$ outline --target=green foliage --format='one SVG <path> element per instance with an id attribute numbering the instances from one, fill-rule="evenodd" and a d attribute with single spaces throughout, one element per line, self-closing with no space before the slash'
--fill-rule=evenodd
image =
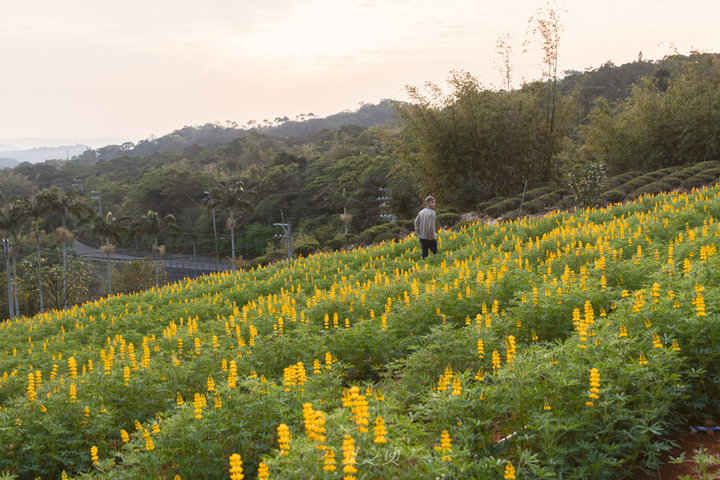
<path id="1" fill-rule="evenodd" d="M 227 477 L 229 455 L 240 453 L 246 478 L 255 478 L 261 461 L 275 478 L 310 478 L 334 475 L 323 470 L 326 449 L 334 450 L 337 478 L 343 468 L 343 444 L 350 435 L 356 449 L 357 475 L 372 478 L 500 478 L 509 463 L 521 478 L 617 479 L 638 467 L 653 471 L 671 445 L 667 439 L 672 429 L 720 410 L 720 332 L 718 314 L 720 257 L 715 244 L 720 187 L 699 192 L 648 196 L 608 209 L 586 209 L 491 225 L 472 224 L 439 234 L 440 252 L 420 263 L 417 240 L 393 241 L 340 253 L 325 253 L 245 271 L 227 272 L 131 295 L 122 295 L 0 325 L 0 423 L 0 470 L 24 478 L 58 478 L 64 470 L 73 479 L 175 478 L 213 479 Z M 324 415 L 323 450 L 308 433 L 307 405 Z M 280 451 L 278 426 L 286 424 L 291 434 L 287 455 Z M 374 427 L 379 416 L 385 421 L 386 444 L 376 443 Z M 374 234 L 393 234 L 402 225 L 384 224 Z M 98 461 L 89 458 L 92 446 L 98 449 Z M 597 390 L 590 381 L 597 368 Z M 238 376 L 231 383 L 232 361 Z M 451 444 L 442 452 L 441 437 Z"/>
<path id="2" fill-rule="evenodd" d="M 568 187 L 579 203 L 583 206 L 592 206 L 596 204 L 600 194 L 605 191 L 607 178 L 606 169 L 605 165 L 600 162 L 590 162 L 590 163 L 578 165 L 568 174 Z"/>
<path id="3" fill-rule="evenodd" d="M 65 302 L 63 295 L 63 277 L 62 256 L 56 249 L 41 252 L 40 271 L 40 283 L 39 285 L 37 257 L 34 253 L 26 257 L 18 263 L 16 283 L 18 290 L 21 312 L 27 315 L 32 315 L 39 311 L 39 288 L 42 288 L 43 299 L 45 308 L 62 309 Z M 78 258 L 70 255 L 67 260 L 67 287 L 66 291 L 67 303 L 72 306 L 90 300 L 96 281 L 90 265 Z"/>
<path id="4" fill-rule="evenodd" d="M 705 171 L 702 171 L 688 178 L 681 183 L 682 187 L 688 190 L 695 188 L 700 188 L 704 186 L 711 185 L 717 181 L 717 176 L 713 174 L 706 173 Z"/>
<path id="5" fill-rule="evenodd" d="M 507 198 L 484 208 L 484 212 L 492 216 L 498 216 L 512 210 L 516 210 L 519 208 L 521 201 L 521 197 L 510 197 L 512 198 Z"/>
<path id="6" fill-rule="evenodd" d="M 158 212 L 162 215 L 173 214 L 178 216 L 181 212 L 180 206 L 189 206 L 202 200 L 205 191 L 210 187 L 212 179 L 206 175 L 188 171 L 181 171 L 169 167 L 148 172 L 136 183 L 129 189 L 126 204 L 132 208 L 126 214 L 141 215 L 150 210 Z"/>
<path id="7" fill-rule="evenodd" d="M 113 282 L 113 290 L 117 292 L 126 294 L 148 290 L 156 285 L 156 272 L 154 262 L 147 259 L 135 260 L 127 263 L 112 274 Z M 163 267 L 158 269 L 160 284 L 166 284 L 168 279 L 167 272 Z"/>
<path id="8" fill-rule="evenodd" d="M 436 217 L 436 226 L 439 228 L 451 228 L 457 224 L 460 220 L 461 216 L 456 213 L 444 212 L 446 213 L 438 213 Z"/>
<path id="9" fill-rule="evenodd" d="M 630 194 L 631 197 L 635 198 L 645 194 L 652 195 L 671 191 L 673 187 L 671 183 L 663 181 L 656 181 L 645 185 L 637 189 Z"/>
<path id="10" fill-rule="evenodd" d="M 308 256 L 318 251 L 320 247 L 320 243 L 317 239 L 310 235 L 306 234 L 300 233 L 293 240 L 293 250 L 295 254 L 302 256 Z"/>
<path id="11" fill-rule="evenodd" d="M 717 55 L 694 52 L 688 57 L 675 57 L 667 64 L 668 82 L 660 81 L 660 77 L 645 77 L 636 84 L 628 100 L 615 106 L 606 101 L 599 101 L 589 115 L 590 123 L 582 129 L 585 143 L 611 166 L 614 171 L 637 169 L 645 171 L 715 159 L 720 155 L 720 133 L 719 111 L 716 107 L 720 94 L 717 79 L 720 69 L 720 61 Z"/>
<path id="12" fill-rule="evenodd" d="M 567 129 L 574 120 L 574 103 L 567 97 L 558 98 L 555 108 L 555 130 L 547 122 L 546 88 L 540 83 L 527 85 L 522 90 L 510 92 L 493 92 L 481 89 L 476 79 L 469 75 L 456 72 L 449 79 L 452 94 L 443 97 L 438 87 L 433 87 L 428 97 L 415 88 L 408 89 L 413 102 L 400 108 L 400 114 L 407 124 L 405 133 L 418 151 L 400 152 L 423 176 L 422 180 L 426 190 L 441 193 L 441 198 L 454 205 L 468 207 L 476 205 L 478 198 L 521 193 L 526 178 L 533 189 L 551 180 L 557 172 L 555 155 L 561 151 Z"/>
<path id="13" fill-rule="evenodd" d="M 671 457 L 670 463 L 681 464 L 689 461 L 693 461 L 697 464 L 694 470 L 693 475 L 681 476 L 678 477 L 679 480 L 712 480 L 717 477 L 717 468 L 720 467 L 720 455 L 714 455 L 708 454 L 708 450 L 704 447 L 700 447 L 693 452 L 692 459 L 686 459 L 684 451 L 679 457 Z"/>

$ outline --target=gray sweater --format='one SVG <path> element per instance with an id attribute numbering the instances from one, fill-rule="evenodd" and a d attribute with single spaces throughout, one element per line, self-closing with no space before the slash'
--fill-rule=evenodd
<path id="1" fill-rule="evenodd" d="M 419 212 L 414 223 L 416 236 L 421 239 L 434 240 L 435 238 L 435 227 L 436 211 L 430 208 L 425 208 Z"/>

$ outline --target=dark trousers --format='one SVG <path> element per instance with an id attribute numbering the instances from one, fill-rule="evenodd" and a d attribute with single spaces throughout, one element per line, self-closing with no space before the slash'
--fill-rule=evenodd
<path id="1" fill-rule="evenodd" d="M 419 239 L 422 247 L 422 259 L 426 258 L 428 255 L 428 251 L 430 251 L 434 254 L 437 254 L 437 240 Z"/>

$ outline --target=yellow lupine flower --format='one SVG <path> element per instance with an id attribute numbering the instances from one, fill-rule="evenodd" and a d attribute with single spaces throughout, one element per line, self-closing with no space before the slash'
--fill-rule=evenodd
<path id="1" fill-rule="evenodd" d="M 230 467 L 229 471 L 231 480 L 241 480 L 244 478 L 242 464 L 241 456 L 236 453 L 230 456 L 229 459 Z"/>
<path id="2" fill-rule="evenodd" d="M 456 376 L 453 381 L 453 389 L 451 393 L 453 395 L 461 395 L 462 393 L 462 387 L 460 379 Z"/>
<path id="3" fill-rule="evenodd" d="M 496 372 L 499 368 L 501 364 L 500 356 L 498 351 L 494 350 L 493 349 L 492 356 L 492 363 L 493 371 Z"/>
<path id="4" fill-rule="evenodd" d="M 331 447 L 325 448 L 323 471 L 336 471 L 336 463 L 334 451 Z"/>
<path id="5" fill-rule="evenodd" d="M 509 461 L 506 465 L 504 472 L 504 479 L 507 480 L 516 480 L 515 469 Z"/>
<path id="6" fill-rule="evenodd" d="M 375 437 L 373 441 L 374 443 L 381 444 L 386 443 L 386 439 L 387 431 L 384 420 L 381 416 L 377 416 L 375 423 L 374 430 Z"/>
<path id="7" fill-rule="evenodd" d="M 441 442 L 440 446 L 433 447 L 442 455 L 441 460 L 444 461 L 451 461 L 449 454 L 452 450 L 451 440 L 449 435 L 447 431 L 443 430 L 441 434 Z"/>
<path id="8" fill-rule="evenodd" d="M 291 436 L 289 428 L 286 424 L 282 423 L 277 427 L 278 435 L 278 444 L 280 448 L 280 454 L 285 456 L 289 455 Z"/>
<path id="9" fill-rule="evenodd" d="M 343 473 L 346 475 L 343 480 L 355 480 L 353 474 L 357 472 L 357 469 L 355 468 L 357 451 L 356 450 L 354 441 L 350 435 L 346 434 L 343 441 L 342 452 L 343 450 Z"/>
<path id="10" fill-rule="evenodd" d="M 258 466 L 258 477 L 257 475 L 258 480 L 269 480 L 270 477 L 269 472 L 269 468 L 264 462 L 260 462 Z"/>
<path id="11" fill-rule="evenodd" d="M 599 399 L 598 395 L 600 384 L 600 379 L 599 370 L 596 368 L 592 368 L 590 371 L 590 385 L 588 397 L 591 399 L 585 403 L 589 406 L 594 406 L 593 399 Z"/>
<path id="12" fill-rule="evenodd" d="M 194 406 L 194 416 L 197 420 L 202 418 L 203 407 L 204 401 L 203 403 L 203 398 L 199 393 L 195 393 L 193 402 Z"/>

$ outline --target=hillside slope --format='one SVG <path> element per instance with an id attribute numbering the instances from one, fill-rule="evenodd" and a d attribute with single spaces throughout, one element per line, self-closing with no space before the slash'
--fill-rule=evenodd
<path id="1" fill-rule="evenodd" d="M 240 454 L 247 478 L 314 478 L 342 473 L 366 478 L 507 477 L 620 478 L 636 467 L 655 468 L 674 428 L 718 411 L 719 387 L 718 257 L 716 239 L 720 234 L 720 187 L 688 193 L 642 197 L 625 205 L 490 225 L 475 224 L 439 234 L 440 253 L 421 262 L 415 238 L 342 253 L 323 254 L 244 272 L 220 274 L 131 296 L 117 296 L 68 310 L 2 323 L 0 341 L 0 449 L 0 469 L 27 478 L 138 478 L 226 478 L 232 454 Z"/>

